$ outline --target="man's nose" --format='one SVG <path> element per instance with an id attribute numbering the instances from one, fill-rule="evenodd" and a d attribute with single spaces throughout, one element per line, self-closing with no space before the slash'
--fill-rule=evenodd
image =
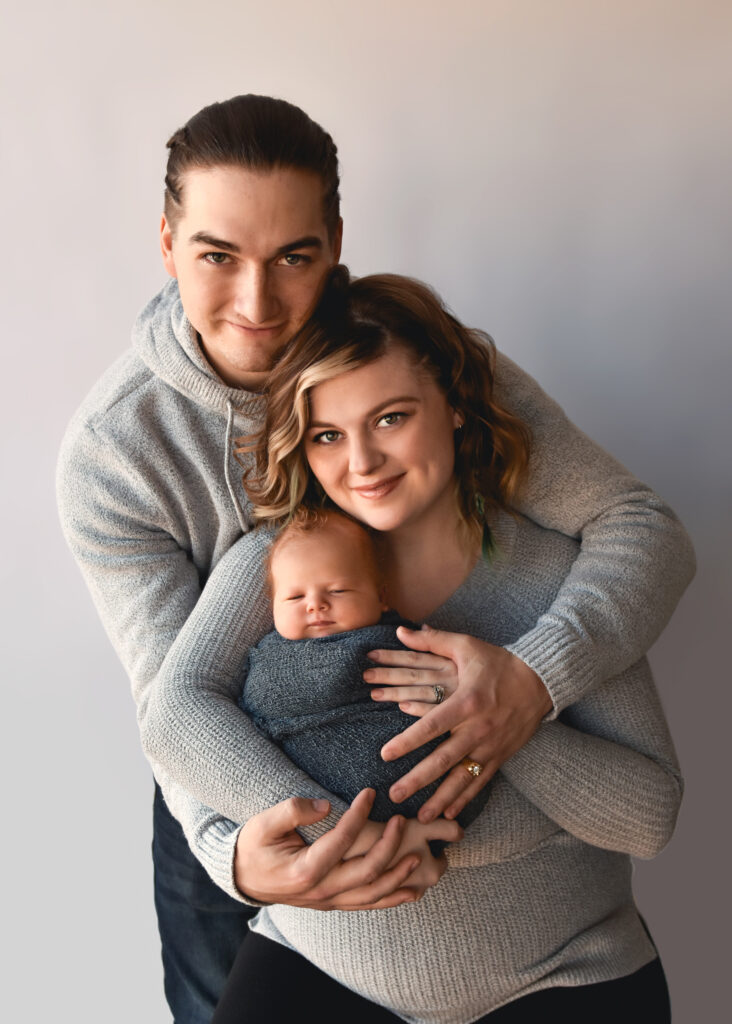
<path id="1" fill-rule="evenodd" d="M 266 267 L 245 268 L 240 272 L 235 302 L 237 314 L 251 324 L 256 325 L 265 324 L 277 314 L 277 301 Z"/>

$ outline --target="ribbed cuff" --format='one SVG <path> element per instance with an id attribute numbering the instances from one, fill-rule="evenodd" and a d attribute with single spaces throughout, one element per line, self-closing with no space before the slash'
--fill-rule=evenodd
<path id="1" fill-rule="evenodd" d="M 203 836 L 199 835 L 199 842 L 196 848 L 196 854 L 214 883 L 236 901 L 254 907 L 266 905 L 249 898 L 240 892 L 236 885 L 234 871 L 237 840 L 242 826 L 239 826 L 232 830 L 232 823 L 223 821 L 219 825 L 211 826 Z"/>
<path id="2" fill-rule="evenodd" d="M 597 676 L 597 660 L 591 641 L 578 638 L 576 634 L 553 621 L 549 624 L 540 624 L 522 636 L 514 643 L 506 646 L 506 650 L 518 657 L 537 673 L 546 687 L 553 704 L 553 710 L 546 716 L 546 720 L 552 720 L 565 708 L 574 703 L 601 681 Z"/>

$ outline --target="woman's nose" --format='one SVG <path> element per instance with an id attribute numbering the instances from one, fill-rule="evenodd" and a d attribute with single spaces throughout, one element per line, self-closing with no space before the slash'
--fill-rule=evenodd
<path id="1" fill-rule="evenodd" d="M 349 471 L 353 474 L 360 476 L 367 476 L 375 471 L 383 461 L 383 456 L 371 442 L 368 436 L 351 438 L 349 449 Z"/>

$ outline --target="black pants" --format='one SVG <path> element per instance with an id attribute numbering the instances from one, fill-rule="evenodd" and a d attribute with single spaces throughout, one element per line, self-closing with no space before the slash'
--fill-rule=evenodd
<path id="1" fill-rule="evenodd" d="M 392 1024 L 402 1019 L 345 988 L 290 949 L 251 932 L 242 945 L 211 1024 L 287 1024 L 300 1019 L 317 1019 L 320 1024 Z M 550 1024 L 555 1021 L 570 1024 L 670 1024 L 670 1009 L 667 985 L 660 960 L 656 959 L 632 975 L 611 981 L 583 986 L 546 989 L 521 998 L 483 1017 L 476 1024 Z"/>

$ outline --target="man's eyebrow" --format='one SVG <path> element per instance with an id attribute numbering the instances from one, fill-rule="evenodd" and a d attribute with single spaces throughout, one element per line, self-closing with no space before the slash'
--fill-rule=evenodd
<path id="1" fill-rule="evenodd" d="M 317 236 L 305 236 L 301 238 L 280 247 L 276 251 L 275 255 L 279 256 L 295 250 L 306 248 L 314 248 L 319 250 L 323 250 L 323 242 L 321 238 Z"/>
<path id="2" fill-rule="evenodd" d="M 420 401 L 419 397 L 412 395 L 392 396 L 365 413 L 367 418 L 371 417 L 385 409 L 400 403 L 411 403 L 416 404 Z M 334 425 L 326 422 L 311 420 L 309 424 L 309 428 L 326 428 Z"/>
<path id="3" fill-rule="evenodd" d="M 234 243 L 216 237 L 205 231 L 199 231 L 190 236 L 189 240 L 190 244 L 203 244 L 219 250 L 238 254 L 241 250 L 239 246 Z M 308 248 L 323 250 L 323 240 L 317 236 L 305 236 L 279 247 L 274 253 L 275 257 L 297 250 Z"/>
<path id="4" fill-rule="evenodd" d="M 192 244 L 204 244 L 216 249 L 237 253 L 240 253 L 240 248 L 234 243 L 220 239 L 204 231 L 200 231 L 193 234 L 188 241 Z"/>

